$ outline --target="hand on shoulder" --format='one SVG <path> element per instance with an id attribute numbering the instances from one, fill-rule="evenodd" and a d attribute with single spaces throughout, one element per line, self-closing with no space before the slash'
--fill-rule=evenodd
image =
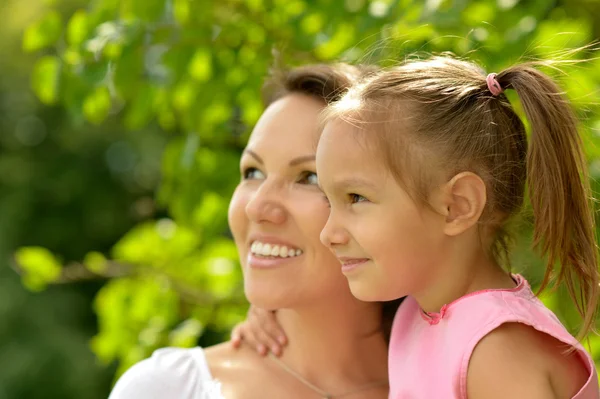
<path id="1" fill-rule="evenodd" d="M 588 380 L 589 374 L 587 368 L 576 351 L 570 351 L 567 345 L 548 335 L 520 323 L 507 323 L 494 330 L 480 341 L 473 351 L 468 367 L 467 380 L 467 392 L 470 399 L 520 398 L 535 399 L 571 399 Z"/>

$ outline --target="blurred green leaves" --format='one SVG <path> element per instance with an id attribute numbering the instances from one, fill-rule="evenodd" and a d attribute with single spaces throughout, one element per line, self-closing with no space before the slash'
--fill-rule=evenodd
<path id="1" fill-rule="evenodd" d="M 85 97 L 83 104 L 83 113 L 88 121 L 94 124 L 99 124 L 104 121 L 110 112 L 111 104 L 111 97 L 107 87 L 99 87 Z"/>
<path id="2" fill-rule="evenodd" d="M 53 283 L 61 275 L 61 261 L 57 258 L 47 249 L 39 247 L 23 247 L 15 252 L 15 259 L 23 273 L 23 282 L 27 288 L 36 291 L 42 290 L 49 284 Z"/>
<path id="3" fill-rule="evenodd" d="M 51 10 L 37 22 L 28 27 L 25 31 L 23 39 L 23 50 L 30 52 L 36 51 L 55 45 L 60 38 L 63 30 L 61 14 L 57 11 Z"/>
<path id="4" fill-rule="evenodd" d="M 89 18 L 87 12 L 83 10 L 77 10 L 69 20 L 66 28 L 67 30 L 67 43 L 71 46 L 77 47 L 81 45 L 87 39 L 89 32 Z"/>
<path id="5" fill-rule="evenodd" d="M 49 105 L 53 105 L 58 101 L 59 91 L 59 83 L 61 68 L 61 62 L 59 58 L 54 56 L 45 56 L 36 61 L 32 74 L 31 83 L 33 91 L 44 104 Z"/>

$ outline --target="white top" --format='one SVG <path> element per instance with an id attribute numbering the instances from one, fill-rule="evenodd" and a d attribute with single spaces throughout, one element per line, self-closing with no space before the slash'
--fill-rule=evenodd
<path id="1" fill-rule="evenodd" d="M 221 390 L 221 383 L 214 379 L 211 374 L 202 348 L 197 347 L 192 349 L 174 348 L 165 348 L 155 351 L 151 357 L 136 364 L 123 374 L 116 384 L 108 399 L 224 399 Z"/>

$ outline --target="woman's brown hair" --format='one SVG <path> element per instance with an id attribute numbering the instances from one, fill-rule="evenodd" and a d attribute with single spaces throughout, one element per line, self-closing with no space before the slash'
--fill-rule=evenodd
<path id="1" fill-rule="evenodd" d="M 368 134 L 367 143 L 373 144 L 380 153 L 397 180 L 406 187 L 413 196 L 424 203 L 434 184 L 464 171 L 475 172 L 485 181 L 488 201 L 480 222 L 482 230 L 491 233 L 490 255 L 508 265 L 508 234 L 505 224 L 522 209 L 527 182 L 534 218 L 534 246 L 547 261 L 540 292 L 553 280 L 555 265 L 560 264 L 555 284 L 564 283 L 583 319 L 582 336 L 592 328 L 597 308 L 599 286 L 597 250 L 586 161 L 578 131 L 577 119 L 571 106 L 555 82 L 537 69 L 538 64 L 532 62 L 513 66 L 497 74 L 496 79 L 503 90 L 513 89 L 518 95 L 531 131 L 531 137 L 528 144 L 525 126 L 516 113 L 504 93 L 494 96 L 487 85 L 485 72 L 475 64 L 447 56 L 438 56 L 423 60 L 412 60 L 378 73 L 366 81 L 351 88 L 341 100 L 329 108 L 324 119 L 341 118 Z"/>
<path id="2" fill-rule="evenodd" d="M 273 69 L 263 86 L 263 102 L 266 106 L 290 93 L 298 93 L 307 95 L 323 101 L 328 105 L 340 99 L 348 90 L 354 84 L 373 74 L 378 68 L 374 66 L 345 64 L 346 63 L 317 64 L 302 66 L 290 69 Z"/>

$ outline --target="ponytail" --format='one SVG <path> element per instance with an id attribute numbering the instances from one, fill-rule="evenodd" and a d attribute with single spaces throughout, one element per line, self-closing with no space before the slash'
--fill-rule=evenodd
<path id="1" fill-rule="evenodd" d="M 596 314 L 599 290 L 598 261 L 594 222 L 591 203 L 592 196 L 587 172 L 588 168 L 577 126 L 577 119 L 569 103 L 553 80 L 528 64 L 512 67 L 497 75 L 496 79 L 503 88 L 512 88 L 517 92 L 530 125 L 531 135 L 527 160 L 527 179 L 534 218 L 534 248 L 548 261 L 540 291 L 549 285 L 557 262 L 562 266 L 558 271 L 556 285 L 564 282 L 583 319 L 583 325 L 579 333 L 580 338 L 592 329 Z"/>

